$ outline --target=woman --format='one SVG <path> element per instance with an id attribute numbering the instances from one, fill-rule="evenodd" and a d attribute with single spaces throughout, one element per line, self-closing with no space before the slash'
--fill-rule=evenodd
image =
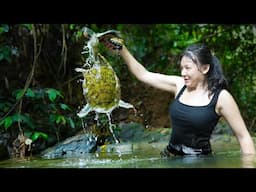
<path id="1" fill-rule="evenodd" d="M 212 151 L 210 141 L 210 136 L 220 117 L 224 117 L 232 129 L 240 145 L 242 154 L 255 154 L 255 149 L 253 141 L 248 131 L 244 121 L 240 113 L 237 103 L 227 89 L 227 83 L 221 69 L 219 61 L 205 45 L 192 45 L 186 48 L 180 58 L 181 76 L 160 74 L 148 71 L 145 67 L 136 60 L 120 39 L 114 37 L 102 39 L 104 44 L 109 48 L 113 50 L 118 50 L 120 55 L 124 60 L 132 74 L 140 81 L 159 89 L 171 92 L 176 96 L 170 107 L 170 112 L 172 132 L 169 143 L 161 155 L 168 156 L 171 154 L 178 155 L 193 155 L 210 154 Z"/>

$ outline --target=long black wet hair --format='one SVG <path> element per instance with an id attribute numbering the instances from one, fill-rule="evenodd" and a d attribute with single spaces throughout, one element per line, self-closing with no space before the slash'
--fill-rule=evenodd
<path id="1" fill-rule="evenodd" d="M 197 66 L 209 64 L 210 66 L 209 70 L 206 75 L 206 80 L 208 85 L 208 89 L 210 93 L 210 95 L 214 94 L 217 90 L 222 89 L 226 89 L 228 85 L 227 81 L 223 73 L 222 69 L 221 64 L 218 58 L 212 54 L 211 50 L 204 44 L 192 44 L 185 49 L 181 55 L 180 59 L 180 61 L 183 56 L 189 57 Z"/>

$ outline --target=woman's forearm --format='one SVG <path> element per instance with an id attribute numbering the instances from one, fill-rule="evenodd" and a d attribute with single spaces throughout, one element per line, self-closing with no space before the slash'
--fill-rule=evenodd
<path id="1" fill-rule="evenodd" d="M 143 81 L 143 77 L 146 72 L 147 74 L 147 71 L 144 66 L 137 61 L 125 46 L 124 45 L 121 51 L 120 49 L 120 54 L 124 60 L 128 67 L 131 73 L 135 75 L 136 78 L 142 81 Z"/>

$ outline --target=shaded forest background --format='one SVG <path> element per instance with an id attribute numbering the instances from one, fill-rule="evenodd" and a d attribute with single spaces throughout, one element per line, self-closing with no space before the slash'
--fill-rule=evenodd
<path id="1" fill-rule="evenodd" d="M 177 62 L 181 51 L 187 46 L 193 43 L 206 43 L 221 61 L 224 73 L 229 83 L 229 88 L 237 102 L 250 132 L 256 133 L 256 98 L 256 77 L 255 73 L 256 67 L 256 24 L 248 24 L 223 25 L 217 24 L 10 24 L 0 24 L 0 31 L 0 134 L 8 133 L 15 140 L 21 132 L 34 141 L 41 139 L 49 141 L 49 145 L 62 140 L 82 130 L 84 126 L 94 126 L 94 115 L 92 111 L 83 121 L 75 115 L 86 102 L 82 94 L 82 88 L 79 79 L 83 78 L 74 69 L 83 65 L 85 61 L 85 55 L 81 54 L 86 41 L 82 34 L 83 27 L 88 27 L 97 32 L 102 32 L 112 29 L 119 30 L 127 46 L 135 57 L 150 71 L 168 74 L 181 74 Z M 118 55 L 109 52 L 102 47 L 101 51 L 112 65 L 120 80 L 121 85 L 122 99 L 134 105 L 137 111 L 118 108 L 113 111 L 112 116 L 113 123 L 128 122 L 140 122 L 147 128 L 170 127 L 168 108 L 173 98 L 170 94 L 150 87 L 138 81 L 131 75 L 123 61 Z M 101 120 L 104 126 L 105 120 L 103 116 Z"/>

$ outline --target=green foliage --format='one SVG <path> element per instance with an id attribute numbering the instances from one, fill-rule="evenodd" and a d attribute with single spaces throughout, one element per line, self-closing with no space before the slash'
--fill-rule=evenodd
<path id="1" fill-rule="evenodd" d="M 3 60 L 7 60 L 10 64 L 11 60 L 11 48 L 8 46 L 0 46 L 0 61 Z"/>
<path id="2" fill-rule="evenodd" d="M 0 61 L 8 61 L 6 62 L 11 63 L 13 54 L 14 55 L 18 55 L 17 49 L 12 45 L 9 42 L 7 34 L 9 32 L 10 28 L 11 27 L 7 24 L 0 24 Z"/>
<path id="3" fill-rule="evenodd" d="M 63 98 L 63 96 L 58 90 L 52 89 L 47 89 L 46 92 L 48 94 L 48 98 L 49 98 L 51 102 L 54 102 L 57 97 L 58 96 Z"/>
<path id="4" fill-rule="evenodd" d="M 4 125 L 5 130 L 6 129 L 10 127 L 10 126 L 13 122 L 12 117 L 9 116 L 7 117 L 0 122 L 0 126 L 3 125 Z"/>
<path id="5" fill-rule="evenodd" d="M 42 138 L 45 140 L 48 140 L 48 135 L 42 132 L 34 132 L 29 136 L 28 137 L 33 141 L 35 141 L 41 137 Z"/>
<path id="6" fill-rule="evenodd" d="M 35 126 L 32 120 L 29 115 L 30 114 L 19 114 L 17 113 L 11 116 L 8 116 L 5 118 L 0 122 L 0 126 L 3 125 L 4 125 L 4 128 L 7 129 L 16 122 L 20 122 L 20 123 L 28 125 L 29 128 L 34 129 L 35 127 Z"/>
<path id="7" fill-rule="evenodd" d="M 30 31 L 32 30 L 32 24 L 22 24 L 20 25 L 26 28 Z"/>
<path id="8" fill-rule="evenodd" d="M 0 121 L 0 127 L 2 127 L 6 130 L 10 129 L 12 126 L 15 130 L 17 127 L 16 123 L 20 122 L 23 130 L 26 134 L 30 136 L 33 141 L 40 136 L 47 140 L 49 134 L 56 134 L 58 138 L 60 134 L 60 129 L 67 127 L 75 128 L 75 124 L 73 120 L 73 116 L 72 109 L 66 104 L 62 102 L 63 96 L 61 92 L 57 90 L 52 88 L 38 89 L 34 89 L 28 88 L 24 95 L 23 102 L 24 110 L 27 110 L 23 113 L 19 113 L 17 112 L 12 115 L 9 115 Z M 7 112 L 10 107 L 10 102 L 0 102 L 0 110 Z M 25 90 L 19 89 L 13 92 L 13 96 L 17 99 L 21 99 L 22 92 Z M 71 112 L 71 115 L 67 112 Z"/>
<path id="9" fill-rule="evenodd" d="M 9 31 L 9 25 L 5 24 L 1 24 L 0 27 L 0 35 Z"/>
<path id="10" fill-rule="evenodd" d="M 238 25 L 207 25 L 204 30 L 204 37 L 211 37 L 209 38 L 204 38 L 204 40 L 209 46 L 213 48 L 216 56 L 220 58 L 223 68 L 225 74 L 229 83 L 229 88 L 236 100 L 241 110 L 242 114 L 245 119 L 249 129 L 252 131 L 256 131 L 255 120 L 256 103 L 255 98 L 255 73 L 254 73 L 256 65 L 254 57 L 256 53 L 256 49 L 255 45 L 256 41 L 256 34 L 255 32 L 256 26 L 252 24 L 242 24 Z"/>

